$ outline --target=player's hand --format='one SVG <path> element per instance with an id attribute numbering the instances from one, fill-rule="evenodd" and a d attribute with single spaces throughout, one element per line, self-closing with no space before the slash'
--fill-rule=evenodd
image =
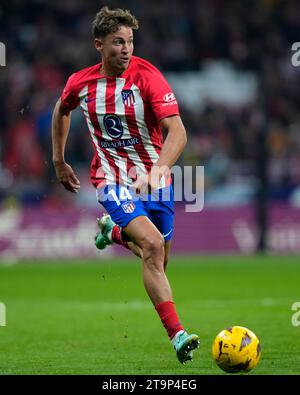
<path id="1" fill-rule="evenodd" d="M 160 166 L 157 165 L 153 166 L 149 175 L 149 185 L 152 192 L 158 189 L 161 184 L 161 180 L 163 176 L 167 180 L 170 176 L 171 178 L 171 172 L 170 168 L 166 165 L 162 165 Z"/>
<path id="2" fill-rule="evenodd" d="M 56 175 L 61 184 L 68 190 L 74 193 L 77 193 L 80 187 L 80 182 L 76 176 L 71 166 L 64 162 L 60 163 L 54 163 L 55 168 L 56 172 Z"/>
<path id="3" fill-rule="evenodd" d="M 132 186 L 135 190 L 137 194 L 142 193 L 151 193 L 155 191 L 159 188 L 161 179 L 163 176 L 168 177 L 169 177 L 171 173 L 169 168 L 166 166 L 153 166 L 149 174 L 145 175 L 139 176 Z"/>
<path id="4" fill-rule="evenodd" d="M 136 194 L 141 194 L 148 193 L 149 187 L 149 176 L 147 175 L 141 175 L 143 176 L 139 176 L 136 180 L 131 186 L 133 190 L 134 190 Z"/>

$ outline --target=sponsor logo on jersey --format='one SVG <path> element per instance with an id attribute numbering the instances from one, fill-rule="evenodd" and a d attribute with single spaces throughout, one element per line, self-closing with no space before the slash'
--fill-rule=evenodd
<path id="1" fill-rule="evenodd" d="M 176 105 L 177 103 L 174 93 L 170 92 L 166 94 L 165 94 L 163 98 L 164 102 L 163 104 L 162 102 L 162 106 Z"/>
<path id="2" fill-rule="evenodd" d="M 170 102 L 175 100 L 175 96 L 174 93 L 170 92 L 166 94 L 165 94 L 163 98 L 164 101 L 166 102 Z"/>
<path id="3" fill-rule="evenodd" d="M 106 114 L 103 119 L 104 126 L 107 133 L 111 138 L 116 139 L 120 138 L 123 134 L 123 127 L 121 119 L 115 114 Z"/>
<path id="4" fill-rule="evenodd" d="M 122 99 L 123 104 L 124 104 L 129 107 L 134 105 L 135 101 L 135 99 L 134 94 L 132 90 L 123 90 L 121 91 Z"/>
<path id="5" fill-rule="evenodd" d="M 121 205 L 121 206 L 124 212 L 127 213 L 133 213 L 136 207 L 134 203 L 132 202 L 126 202 Z"/>
<path id="6" fill-rule="evenodd" d="M 138 144 L 140 142 L 138 138 L 131 138 L 129 139 L 122 139 L 113 141 L 109 140 L 101 140 L 100 144 L 101 148 L 112 148 L 127 147 L 132 146 Z"/>

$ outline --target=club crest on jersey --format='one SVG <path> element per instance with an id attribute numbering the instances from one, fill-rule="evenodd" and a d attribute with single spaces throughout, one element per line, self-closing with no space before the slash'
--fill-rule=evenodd
<path id="1" fill-rule="evenodd" d="M 121 206 L 124 212 L 130 214 L 128 213 L 133 213 L 136 207 L 134 203 L 129 201 L 124 203 Z"/>
<path id="2" fill-rule="evenodd" d="M 135 99 L 134 94 L 132 90 L 123 90 L 121 91 L 122 99 L 123 104 L 124 104 L 129 107 L 134 105 L 135 101 Z"/>
<path id="3" fill-rule="evenodd" d="M 123 127 L 121 119 L 115 114 L 106 114 L 103 119 L 104 126 L 107 133 L 111 138 L 116 139 L 120 138 L 123 134 Z"/>

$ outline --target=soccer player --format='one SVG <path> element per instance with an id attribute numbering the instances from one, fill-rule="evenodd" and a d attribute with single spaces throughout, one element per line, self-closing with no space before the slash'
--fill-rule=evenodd
<path id="1" fill-rule="evenodd" d="M 179 157 L 186 144 L 186 132 L 181 120 L 176 99 L 164 77 L 151 63 L 133 55 L 133 30 L 138 29 L 138 21 L 128 10 L 116 9 L 111 10 L 104 6 L 97 14 L 93 22 L 93 29 L 95 48 L 101 55 L 101 63 L 84 69 L 71 75 L 54 109 L 52 123 L 53 161 L 58 179 L 70 192 L 78 192 L 80 183 L 71 166 L 65 162 L 64 153 L 71 120 L 71 113 L 79 104 L 85 116 L 94 147 L 94 155 L 91 166 L 91 180 L 96 189 L 97 198 L 107 212 L 98 222 L 100 230 L 95 239 L 96 245 L 100 250 L 113 243 L 117 243 L 129 249 L 142 259 L 144 286 L 166 330 L 180 362 L 184 363 L 192 358 L 192 350 L 199 346 L 199 337 L 194 334 L 189 335 L 179 321 L 173 300 L 171 288 L 165 273 L 168 260 L 173 230 L 174 205 L 170 169 Z M 167 132 L 164 143 L 162 131 Z"/>

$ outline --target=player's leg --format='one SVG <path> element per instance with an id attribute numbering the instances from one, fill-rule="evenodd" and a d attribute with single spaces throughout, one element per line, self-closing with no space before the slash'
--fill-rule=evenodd
<path id="1" fill-rule="evenodd" d="M 106 248 L 106 246 L 115 243 L 124 247 L 131 250 L 137 257 L 142 258 L 142 250 L 124 234 L 121 227 L 114 222 L 109 214 L 104 214 L 101 219 L 98 219 L 99 232 L 95 235 L 95 244 L 97 248 L 101 250 Z"/>
<path id="2" fill-rule="evenodd" d="M 98 249 L 104 249 L 108 245 L 115 243 L 123 246 L 129 249 L 138 257 L 142 259 L 143 257 L 142 253 L 142 249 L 132 241 L 125 235 L 123 230 L 117 225 L 113 222 L 109 214 L 104 214 L 102 218 L 98 222 L 100 230 L 95 237 L 95 244 Z M 164 245 L 164 270 L 166 271 L 167 264 L 169 259 L 169 255 L 171 246 L 171 239 L 166 241 Z"/>
<path id="3" fill-rule="evenodd" d="M 159 191 L 158 199 L 151 199 L 145 203 L 145 206 L 151 215 L 150 218 L 164 239 L 164 273 L 166 272 L 174 229 L 174 206 L 172 185 L 164 189 Z M 199 346 L 199 337 L 195 334 L 190 335 L 183 329 L 177 331 L 174 337 L 170 336 L 171 342 L 176 352 L 178 360 L 182 363 L 184 363 L 189 360 L 192 360 L 193 356 L 192 350 Z M 167 326 L 165 323 L 173 307 L 172 302 L 167 301 L 159 304 L 155 307 L 168 332 Z"/>
<path id="4" fill-rule="evenodd" d="M 133 242 L 142 250 L 143 262 L 143 277 L 145 288 L 168 334 L 180 362 L 184 363 L 189 360 L 192 360 L 192 350 L 198 347 L 199 343 L 199 338 L 196 334 L 189 335 L 184 329 L 180 322 L 174 305 L 171 287 L 165 273 L 165 268 L 167 261 L 165 258 L 165 249 L 167 244 L 167 253 L 169 253 L 170 245 L 170 241 L 164 242 L 163 236 L 149 219 L 145 217 L 138 217 L 130 222 L 124 230 Z"/>
<path id="5" fill-rule="evenodd" d="M 115 187 L 111 195 L 115 196 L 114 201 L 102 201 L 97 194 L 99 200 L 109 214 L 104 217 L 103 226 L 99 240 L 106 239 L 104 245 L 111 244 L 114 238 L 119 238 L 120 244 L 125 245 L 143 259 L 143 277 L 146 290 L 158 313 L 176 351 L 178 359 L 182 363 L 192 359 L 192 355 L 191 350 L 197 347 L 199 341 L 197 335 L 188 335 L 184 330 L 178 318 L 176 310 L 173 301 L 171 288 L 165 273 L 165 267 L 167 263 L 168 256 L 173 229 L 170 225 L 173 220 L 172 212 L 169 210 L 164 211 L 164 219 L 159 210 L 156 218 L 157 222 L 164 224 L 160 231 L 153 223 L 154 218 L 148 219 L 149 213 L 145 204 L 140 201 L 130 201 L 126 191 L 120 194 L 120 187 Z M 125 201 L 120 198 L 125 194 L 127 197 Z M 165 250 L 165 241 L 167 241 L 167 249 Z"/>
<path id="6" fill-rule="evenodd" d="M 169 256 L 171 245 L 171 240 L 164 242 L 164 271 L 166 272 L 167 265 L 169 260 Z M 140 247 L 133 242 L 132 241 L 128 241 L 128 246 L 131 251 L 138 257 L 142 259 L 143 259 L 143 253 Z"/>
<path id="7" fill-rule="evenodd" d="M 180 331 L 170 340 L 177 354 L 177 356 L 180 362 L 184 363 L 189 360 L 193 359 L 193 350 L 197 348 L 200 344 L 199 337 L 194 334 L 190 335 L 185 331 Z M 171 247 L 172 239 L 165 241 L 164 269 L 165 273 L 166 271 Z"/>
<path id="8" fill-rule="evenodd" d="M 104 214 L 102 218 L 98 222 L 100 230 L 95 237 L 95 244 L 98 249 L 104 249 L 108 245 L 115 243 L 123 246 L 129 249 L 138 257 L 142 259 L 143 257 L 142 249 L 132 241 L 130 239 L 119 226 L 114 223 L 111 218 L 109 214 Z M 164 270 L 166 271 L 167 264 L 169 259 L 169 255 L 171 246 L 171 240 L 169 240 L 164 243 Z"/>
<path id="9" fill-rule="evenodd" d="M 155 306 L 159 303 L 166 300 L 173 300 L 171 289 L 167 278 L 164 272 L 164 241 L 162 236 L 152 222 L 146 216 L 141 216 L 132 220 L 123 230 L 133 243 L 140 248 L 142 252 L 143 268 L 143 279 L 146 290 L 151 300 Z"/>
<path id="10" fill-rule="evenodd" d="M 133 242 L 131 241 L 129 241 L 128 244 L 129 249 L 138 257 L 142 259 L 143 259 L 143 254 L 142 249 Z"/>

